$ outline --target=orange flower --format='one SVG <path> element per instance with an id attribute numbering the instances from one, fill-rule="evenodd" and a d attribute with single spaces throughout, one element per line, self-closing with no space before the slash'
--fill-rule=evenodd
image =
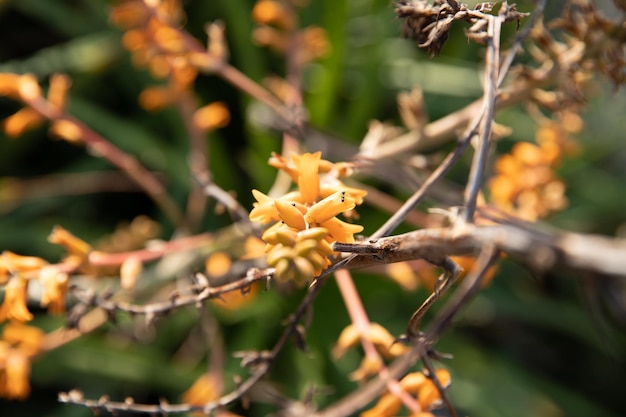
<path id="1" fill-rule="evenodd" d="M 86 259 L 92 247 L 89 244 L 75 236 L 61 226 L 55 226 L 52 232 L 48 237 L 48 242 L 62 246 L 65 248 L 69 255 L 74 255 L 82 259 Z"/>
<path id="2" fill-rule="evenodd" d="M 4 370 L 0 372 L 0 397 L 22 400 L 29 396 L 30 390 L 29 379 L 31 368 L 30 362 L 26 354 L 18 349 L 10 349 L 7 354 L 4 363 Z"/>
<path id="3" fill-rule="evenodd" d="M 424 409 L 428 409 L 440 403 L 441 399 L 439 392 L 437 388 L 430 378 L 420 388 L 417 394 L 419 404 Z M 447 388 L 451 383 L 450 372 L 442 368 L 435 371 L 438 380 L 443 388 Z"/>
<path id="4" fill-rule="evenodd" d="M 347 186 L 339 180 L 335 178 L 329 179 L 326 177 L 324 177 L 320 189 L 320 197 L 325 198 L 332 194 L 340 191 L 344 191 L 348 196 L 353 199 L 356 205 L 360 205 L 364 202 L 364 198 L 367 194 L 367 191 L 357 188 Z"/>
<path id="5" fill-rule="evenodd" d="M 276 221 L 280 220 L 277 209 L 274 204 L 274 199 L 255 189 L 253 189 L 252 192 L 257 201 L 254 205 L 254 209 L 250 212 L 249 217 L 251 221 L 258 222 L 262 224 L 266 224 L 272 221 Z"/>
<path id="6" fill-rule="evenodd" d="M 215 102 L 198 109 L 193 116 L 194 123 L 201 129 L 207 131 L 221 128 L 227 126 L 230 120 L 230 115 L 227 106 L 221 102 Z"/>
<path id="7" fill-rule="evenodd" d="M 250 220 L 265 224 L 274 221 L 280 221 L 267 229 L 261 237 L 267 244 L 266 248 L 268 265 L 276 268 L 275 277 L 278 281 L 294 280 L 299 285 L 309 282 L 331 264 L 329 257 L 334 254 L 330 244 L 335 241 L 354 242 L 354 234 L 362 231 L 364 227 L 343 222 L 334 216 L 353 210 L 357 203 L 356 199 L 361 203 L 366 192 L 352 187 L 347 191 L 340 188 L 341 182 L 336 178 L 349 172 L 348 165 L 334 164 L 321 158 L 321 152 L 292 155 L 290 160 L 273 152 L 268 164 L 286 172 L 298 186 L 298 190 L 290 193 L 278 199 L 274 199 L 256 190 L 251 191 L 257 201 L 249 215 Z"/>
<path id="8" fill-rule="evenodd" d="M 47 97 L 49 103 L 59 111 L 64 111 L 66 107 L 67 103 L 67 93 L 71 85 L 69 77 L 63 74 L 53 74 L 50 79 L 50 84 Z"/>
<path id="9" fill-rule="evenodd" d="M 274 25 L 282 29 L 289 29 L 293 27 L 295 23 L 293 17 L 283 4 L 273 0 L 261 0 L 256 3 L 252 12 L 252 17 L 255 22 L 268 25 Z"/>
<path id="10" fill-rule="evenodd" d="M 6 96 L 16 100 L 20 98 L 18 93 L 17 86 L 20 75 L 11 73 L 0 73 L 0 96 Z"/>
<path id="11" fill-rule="evenodd" d="M 335 217 L 329 219 L 320 223 L 320 226 L 325 228 L 329 231 L 330 241 L 335 241 L 347 243 L 355 243 L 354 234 L 359 233 L 364 229 L 362 225 L 357 225 L 345 222 Z"/>
<path id="12" fill-rule="evenodd" d="M 379 353 L 386 358 L 395 358 L 405 353 L 409 348 L 401 344 L 395 343 L 395 338 L 390 334 L 388 330 L 378 323 L 370 323 L 366 333 L 362 336 L 353 324 L 348 325 L 341 333 L 332 351 L 333 357 L 338 358 L 342 357 L 348 349 L 352 348 L 359 344 L 361 337 L 371 342 Z"/>
<path id="13" fill-rule="evenodd" d="M 258 238 L 253 236 L 249 236 L 246 240 L 244 244 L 244 254 L 241 258 L 242 260 L 249 259 L 253 259 L 262 256 L 265 252 L 265 247 L 266 245 L 264 241 Z"/>
<path id="14" fill-rule="evenodd" d="M 20 99 L 26 102 L 40 98 L 42 95 L 41 88 L 36 77 L 32 74 L 26 74 L 19 77 L 17 86 Z"/>
<path id="15" fill-rule="evenodd" d="M 310 205 L 315 203 L 319 197 L 320 191 L 320 186 L 319 167 L 321 156 L 321 152 L 317 152 L 313 154 L 307 152 L 298 158 L 294 154 L 293 158 L 299 172 L 297 180 L 297 184 L 305 203 Z"/>
<path id="16" fill-rule="evenodd" d="M 374 407 L 365 411 L 360 414 L 360 417 L 391 417 L 396 415 L 400 410 L 402 406 L 401 400 L 396 396 L 390 393 L 386 393 L 381 396 L 379 400 Z"/>
<path id="17" fill-rule="evenodd" d="M 312 205 L 307 212 L 305 218 L 308 224 L 320 224 L 332 218 L 345 211 L 353 209 L 356 204 L 353 198 L 348 195 L 345 191 L 339 191 Z"/>
<path id="18" fill-rule="evenodd" d="M 379 373 L 383 365 L 382 360 L 378 357 L 371 357 L 367 356 L 363 358 L 359 367 L 348 376 L 350 380 L 359 382 L 363 382 L 369 377 L 375 375 Z"/>
<path id="19" fill-rule="evenodd" d="M 43 259 L 38 257 L 18 255 L 10 251 L 4 251 L 0 257 L 0 263 L 9 271 L 13 273 L 33 271 L 38 270 L 49 263 Z"/>
<path id="20" fill-rule="evenodd" d="M 208 256 L 205 261 L 205 269 L 207 274 L 213 277 L 220 277 L 226 275 L 230 270 L 232 263 L 232 261 L 228 253 L 221 251 L 217 251 Z"/>
<path id="21" fill-rule="evenodd" d="M 141 274 L 143 270 L 143 264 L 140 259 L 134 256 L 130 256 L 124 260 L 120 268 L 120 277 L 121 287 L 125 289 L 133 289 L 138 278 Z"/>
<path id="22" fill-rule="evenodd" d="M 110 21 L 115 25 L 128 28 L 141 25 L 145 23 L 149 16 L 149 11 L 142 1 L 128 1 L 126 2 L 121 2 L 113 7 L 111 9 L 109 17 Z"/>
<path id="23" fill-rule="evenodd" d="M 331 51 L 331 48 L 326 31 L 322 28 L 317 26 L 311 26 L 301 30 L 301 46 L 299 50 L 299 61 L 303 64 L 307 63 L 316 59 L 324 57 L 329 55 Z"/>
<path id="24" fill-rule="evenodd" d="M 51 136 L 64 140 L 70 143 L 77 144 L 81 142 L 83 135 L 82 130 L 79 125 L 72 121 L 63 119 L 53 121 L 51 127 L 49 128 L 49 132 Z"/>
<path id="25" fill-rule="evenodd" d="M 280 169 L 286 172 L 291 177 L 294 182 L 297 182 L 299 174 L 297 167 L 294 162 L 287 159 L 281 155 L 273 152 L 268 162 L 269 165 L 275 168 Z"/>
<path id="26" fill-rule="evenodd" d="M 306 207 L 300 204 L 277 199 L 274 203 L 275 208 L 281 220 L 288 226 L 300 230 L 306 229 L 306 223 L 304 217 L 304 213 L 306 213 L 307 209 Z"/>
<path id="27" fill-rule="evenodd" d="M 28 311 L 27 304 L 27 293 L 28 281 L 18 276 L 14 276 L 10 278 L 8 283 L 5 288 L 5 295 L 3 304 L 0 307 L 0 323 L 6 320 L 12 320 L 20 322 L 26 322 L 33 319 L 33 315 Z"/>
<path id="28" fill-rule="evenodd" d="M 186 390 L 182 395 L 183 402 L 193 405 L 200 406 L 218 398 L 221 390 L 220 387 L 221 383 L 213 375 L 206 373 L 197 378 L 196 380 L 189 389 Z"/>
<path id="29" fill-rule="evenodd" d="M 432 381 L 425 376 L 422 372 L 417 372 L 408 374 L 398 382 L 402 389 L 417 396 L 418 402 L 422 410 L 427 410 L 441 402 L 439 392 Z M 401 407 L 401 400 L 391 393 L 387 392 L 381 396 L 378 403 L 372 408 L 360 414 L 361 417 L 391 417 L 397 414 Z M 445 369 L 437 369 L 435 372 L 440 383 L 444 389 L 448 387 L 451 381 L 449 372 Z M 421 410 L 419 413 L 412 415 L 416 417 L 431 417 L 432 414 Z"/>
<path id="30" fill-rule="evenodd" d="M 41 306 L 48 307 L 48 312 L 51 314 L 61 314 L 65 312 L 65 308 L 66 296 L 68 288 L 69 278 L 67 274 L 58 270 L 58 268 L 51 266 L 42 267 L 39 277 L 43 287 L 43 293 L 41 299 Z"/>
<path id="31" fill-rule="evenodd" d="M 37 354 L 41 349 L 44 337 L 44 332 L 40 328 L 16 323 L 10 323 L 5 325 L 2 335 L 2 340 L 11 345 L 19 349 L 29 356 Z"/>
<path id="32" fill-rule="evenodd" d="M 2 122 L 2 126 L 7 136 L 11 138 L 16 138 L 24 134 L 26 131 L 34 129 L 42 125 L 45 120 L 41 115 L 31 108 L 25 107 L 8 117 Z"/>

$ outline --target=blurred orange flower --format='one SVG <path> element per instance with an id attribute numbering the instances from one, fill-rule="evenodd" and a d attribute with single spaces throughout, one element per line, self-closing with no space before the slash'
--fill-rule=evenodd
<path id="1" fill-rule="evenodd" d="M 27 304 L 27 295 L 28 281 L 25 279 L 18 276 L 12 276 L 6 286 L 5 291 L 4 301 L 0 308 L 0 323 L 9 320 L 21 322 L 26 322 L 33 319 L 33 315 L 28 311 Z"/>

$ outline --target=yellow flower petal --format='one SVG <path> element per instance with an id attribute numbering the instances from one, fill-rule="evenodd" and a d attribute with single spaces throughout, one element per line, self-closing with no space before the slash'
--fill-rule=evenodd
<path id="1" fill-rule="evenodd" d="M 390 393 L 386 393 L 381 396 L 379 400 L 374 407 L 361 413 L 359 417 L 384 417 L 395 416 L 399 412 L 402 407 L 402 402 L 397 396 Z"/>
<path id="2" fill-rule="evenodd" d="M 9 281 L 5 288 L 4 302 L 0 307 L 0 322 L 7 320 L 12 320 L 20 322 L 26 322 L 33 319 L 33 315 L 28 311 L 27 304 L 27 293 L 28 281 L 22 278 L 13 276 Z"/>
<path id="3" fill-rule="evenodd" d="M 256 199 L 258 203 L 254 203 L 254 209 L 250 212 L 249 217 L 251 221 L 262 223 L 262 224 L 266 224 L 272 221 L 276 221 L 280 220 L 278 213 L 274 204 L 274 199 L 268 196 L 257 190 L 252 190 L 252 194 Z"/>
<path id="4" fill-rule="evenodd" d="M 358 329 L 352 323 L 343 329 L 338 338 L 332 350 L 332 354 L 333 358 L 338 359 L 344 356 L 346 352 L 350 349 L 355 347 L 360 341 L 360 335 Z"/>
<path id="5" fill-rule="evenodd" d="M 355 240 L 353 235 L 362 231 L 364 226 L 351 224 L 343 221 L 337 218 L 333 217 L 321 223 L 320 226 L 324 227 L 329 230 L 329 235 L 333 240 L 341 242 L 350 243 L 354 243 Z"/>
<path id="6" fill-rule="evenodd" d="M 425 375 L 421 372 L 414 372 L 408 374 L 400 380 L 400 386 L 406 391 L 413 393 L 417 393 L 420 388 L 426 383 L 427 379 Z"/>
<path id="7" fill-rule="evenodd" d="M 17 349 L 11 349 L 8 354 L 5 363 L 4 377 L 6 382 L 0 391 L 0 396 L 10 399 L 24 399 L 29 396 L 30 390 L 29 380 L 31 369 L 31 364 L 25 353 Z"/>
<path id="8" fill-rule="evenodd" d="M 420 389 L 417 396 L 419 404 L 423 409 L 427 409 L 441 402 L 439 391 L 430 378 Z M 443 388 L 449 387 L 451 381 L 450 373 L 445 369 L 437 369 L 435 372 L 439 381 Z"/>
<path id="9" fill-rule="evenodd" d="M 320 189 L 319 167 L 321 156 L 321 152 L 312 153 L 306 153 L 300 156 L 298 167 L 299 173 L 297 183 L 304 200 L 308 204 L 314 204 L 319 197 Z"/>
<path id="10" fill-rule="evenodd" d="M 48 264 L 48 262 L 41 258 L 37 257 L 19 255 L 10 251 L 4 251 L 0 257 L 0 263 L 9 271 L 14 273 L 19 272 L 23 272 L 37 270 Z"/>
<path id="11" fill-rule="evenodd" d="M 52 314 L 60 314 L 65 312 L 66 295 L 68 290 L 69 280 L 67 273 L 62 272 L 53 266 L 46 266 L 40 270 L 39 278 L 43 287 L 43 293 L 41 299 L 41 306 L 48 307 L 48 312 Z"/>
<path id="12" fill-rule="evenodd" d="M 13 322 L 5 325 L 2 332 L 2 340 L 13 346 L 18 348 L 27 355 L 36 355 L 41 349 L 45 334 L 43 330 L 37 327 L 20 324 Z M 0 364 L 2 361 L 2 354 L 0 354 Z"/>
<path id="13" fill-rule="evenodd" d="M 91 250 L 91 246 L 89 244 L 75 236 L 61 226 L 55 226 L 48 238 L 48 242 L 59 245 L 64 247 L 70 255 L 75 255 L 85 259 Z"/>
<path id="14" fill-rule="evenodd" d="M 298 174 L 297 168 L 294 163 L 288 160 L 282 156 L 276 153 L 272 153 L 272 155 L 268 162 L 269 165 L 278 169 L 280 169 L 288 173 L 294 182 L 297 182 L 298 178 Z"/>
<path id="15" fill-rule="evenodd" d="M 320 224 L 343 212 L 355 208 L 355 201 L 343 191 L 338 191 L 315 204 L 309 209 L 305 216 L 305 219 L 309 225 L 317 223 Z"/>
<path id="16" fill-rule="evenodd" d="M 199 406 L 204 404 L 219 397 L 220 393 L 220 381 L 213 375 L 206 373 L 198 378 L 188 390 L 183 393 L 182 400 L 186 403 Z"/>
<path id="17" fill-rule="evenodd" d="M 71 85 L 71 80 L 67 75 L 61 74 L 55 74 L 50 77 L 50 82 L 48 92 L 48 102 L 53 106 L 59 111 L 64 111 L 66 107 L 67 103 L 67 94 L 69 89 Z"/>
<path id="18" fill-rule="evenodd" d="M 139 258 L 134 256 L 130 256 L 123 261 L 120 268 L 120 279 L 121 287 L 125 289 L 133 289 L 138 278 L 143 271 L 143 264 Z"/>
<path id="19" fill-rule="evenodd" d="M 367 191 L 357 188 L 347 186 L 338 180 L 327 182 L 323 182 L 321 186 L 320 192 L 320 196 L 324 198 L 336 192 L 341 191 L 345 191 L 347 196 L 354 199 L 356 205 L 361 205 L 363 202 L 363 198 L 367 195 Z"/>
<path id="20" fill-rule="evenodd" d="M 226 105 L 221 102 L 214 102 L 199 109 L 193 114 L 193 119 L 197 126 L 206 131 L 212 130 L 224 127 L 230 122 L 230 114 Z"/>
<path id="21" fill-rule="evenodd" d="M 19 110 L 15 113 L 2 121 L 2 126 L 7 136 L 14 139 L 22 135 L 27 131 L 39 127 L 45 120 L 39 113 L 28 107 L 26 107 Z"/>
<path id="22" fill-rule="evenodd" d="M 274 205 L 276 209 L 281 220 L 290 227 L 300 230 L 304 230 L 306 228 L 306 224 L 303 213 L 296 207 L 296 203 L 293 203 L 282 200 L 275 200 Z"/>

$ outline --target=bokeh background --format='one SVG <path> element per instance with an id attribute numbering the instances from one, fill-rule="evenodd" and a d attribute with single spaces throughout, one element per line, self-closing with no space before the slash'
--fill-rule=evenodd
<path id="1" fill-rule="evenodd" d="M 487 417 L 623 416 L 626 339 L 626 287 L 622 281 L 590 278 L 559 270 L 537 277 L 513 261 L 504 261 L 491 285 L 480 293 L 436 348 L 455 356 L 444 364 L 452 373 L 451 399 L 463 415 Z M 143 89 L 157 83 L 146 71 L 134 68 L 120 43 L 121 31 L 108 23 L 109 2 L 102 0 L 5 0 L 0 3 L 0 72 L 34 72 L 42 81 L 57 71 L 71 75 L 70 112 L 163 177 L 171 194 L 183 205 L 192 183 L 186 166 L 188 145 L 185 128 L 174 109 L 151 114 L 140 107 L 136 98 Z M 433 60 L 403 37 L 389 0 L 315 0 L 300 13 L 302 25 L 319 25 L 327 31 L 332 53 L 305 68 L 305 102 L 314 131 L 357 147 L 372 118 L 397 123 L 396 94 L 419 83 L 424 90 L 429 118 L 435 120 L 480 97 L 481 47 L 468 43 L 460 26 L 454 28 L 441 56 Z M 54 225 L 60 224 L 87 241 L 96 242 L 113 232 L 118 225 L 145 214 L 161 224 L 161 237 L 169 238 L 174 230 L 150 200 L 106 162 L 89 154 L 81 147 L 50 139 L 43 127 L 14 140 L 0 136 L 0 249 L 58 260 L 61 252 L 45 240 Z M 139 402 L 157 402 L 163 397 L 174 403 L 206 368 L 206 354 L 189 348 L 197 336 L 198 312 L 188 307 L 159 320 L 151 334 L 138 337 L 131 333 L 137 319 L 126 316 L 34 361 L 31 396 L 23 402 L 0 400 L 1 416 L 90 416 L 86 408 L 56 403 L 57 392 L 78 388 L 94 399 L 104 394 L 119 400 L 131 395 Z M 581 151 L 564 161 L 558 173 L 567 183 L 568 208 L 546 219 L 547 223 L 573 231 L 626 236 L 626 151 L 624 145 L 626 95 L 598 78 L 584 114 L 585 128 L 576 138 Z M 249 98 L 215 77 L 199 76 L 195 90 L 203 102 L 226 101 L 231 113 L 230 125 L 208 135 L 211 168 L 216 184 L 234 192 L 245 207 L 252 207 L 251 189 L 268 190 L 276 172 L 265 164 L 271 152 L 281 150 L 281 136 L 250 120 L 255 107 Z M 322 388 L 315 401 L 326 405 L 358 387 L 345 376 L 359 365 L 360 353 L 355 351 L 338 361 L 331 360 L 330 348 L 349 319 L 335 284 L 330 280 L 315 303 L 305 353 L 289 345 L 270 375 L 280 393 L 299 399 L 310 385 Z M 224 22 L 233 65 L 258 82 L 270 74 L 284 75 L 284 57 L 252 44 L 252 0 L 186 1 L 186 28 L 202 40 L 204 23 L 219 19 Z M 282 292 L 262 290 L 252 301 L 234 312 L 211 308 L 221 324 L 226 351 L 270 348 L 280 333 L 283 321 L 301 300 L 304 291 Z M 398 335 L 404 331 L 408 317 L 427 294 L 424 288 L 409 293 L 382 276 L 356 273 L 356 282 L 371 319 Z M 521 106 L 504 110 L 496 120 L 514 129 L 497 147 L 506 152 L 516 140 L 532 140 L 536 126 Z M 211 204 L 198 231 L 214 231 L 231 223 L 228 215 L 215 213 Z M 384 222 L 388 213 L 366 207 L 360 210 L 366 234 Z M 34 324 L 48 330 L 61 326 L 64 318 L 47 316 L 33 301 Z M 461 190 L 467 174 L 468 159 L 445 180 L 449 190 Z M 265 415 L 276 408 L 257 404 L 247 411 L 237 406 L 233 410 L 244 415 Z M 226 377 L 244 373 L 237 358 L 225 357 Z M 17 104 L 0 97 L 0 118 L 17 111 Z M 384 184 L 384 191 L 405 199 L 411 191 Z M 625 19 L 609 2 L 597 2 L 616 18 Z M 562 2 L 549 2 L 548 15 L 559 14 Z M 519 10 L 532 10 L 531 1 L 518 1 Z M 515 27 L 506 27 L 503 44 L 514 35 Z M 373 186 L 382 185 L 375 177 L 362 179 Z"/>

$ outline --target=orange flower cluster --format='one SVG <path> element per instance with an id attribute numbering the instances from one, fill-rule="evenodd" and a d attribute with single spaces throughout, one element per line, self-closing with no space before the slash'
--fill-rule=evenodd
<path id="1" fill-rule="evenodd" d="M 400 356 L 406 353 L 409 349 L 408 347 L 399 343 L 395 343 L 396 339 L 392 336 L 386 328 L 377 323 L 371 323 L 366 333 L 363 337 L 372 343 L 379 354 L 386 359 L 392 359 Z M 349 324 L 341 333 L 332 351 L 332 356 L 336 359 L 343 357 L 348 350 L 353 348 L 360 344 L 362 336 L 354 324 Z M 362 361 L 358 369 L 349 375 L 351 380 L 360 382 L 364 381 L 369 377 L 378 373 L 382 366 L 381 362 L 365 357 Z"/>
<path id="2" fill-rule="evenodd" d="M 236 311 L 254 300 L 256 295 L 260 289 L 261 283 L 252 283 L 248 288 L 240 290 L 227 292 L 222 294 L 217 298 L 211 300 L 212 304 L 225 311 Z M 231 269 L 233 260 L 230 254 L 224 251 L 215 251 L 205 259 L 205 271 L 211 283 L 217 281 L 219 283 L 227 274 Z M 244 254 L 240 259 L 245 259 L 258 258 L 264 254 L 265 243 L 256 237 L 250 235 L 243 244 Z"/>
<path id="3" fill-rule="evenodd" d="M 133 64 L 140 68 L 147 68 L 154 78 L 168 80 L 167 85 L 150 87 L 139 93 L 139 104 L 148 111 L 157 111 L 174 104 L 187 95 L 193 94 L 193 86 L 198 74 L 197 62 L 201 62 L 206 66 L 205 60 L 212 57 L 216 61 L 223 59 L 225 52 L 222 42 L 215 42 L 223 46 L 209 45 L 209 51 L 198 51 L 198 42 L 187 33 L 181 30 L 185 16 L 180 0 L 145 1 L 141 0 L 125 0 L 112 7 L 110 17 L 112 22 L 126 30 L 122 38 L 122 44 L 132 55 Z M 205 131 L 221 128 L 229 123 L 230 117 L 227 107 L 220 101 L 200 108 L 195 111 L 193 120 L 197 127 Z M 216 34 L 220 29 L 213 25 L 213 37 L 221 38 L 221 34 Z"/>
<path id="4" fill-rule="evenodd" d="M 31 368 L 30 358 L 39 352 L 42 345 L 44 334 L 41 329 L 34 327 L 11 323 L 4 327 L 0 341 L 0 397 L 11 399 L 25 399 L 29 394 L 30 390 L 29 379 Z"/>
<path id="5" fill-rule="evenodd" d="M 255 5 L 252 12 L 253 20 L 260 25 L 254 29 L 252 36 L 256 44 L 268 47 L 279 53 L 285 53 L 293 39 L 297 40 L 297 47 L 293 49 L 297 56 L 296 61 L 301 65 L 326 56 L 330 53 L 330 47 L 325 30 L 316 26 L 310 26 L 298 31 L 295 39 L 292 32 L 296 29 L 297 18 L 295 12 L 295 8 L 304 6 L 301 2 L 270 0 L 259 0 Z"/>
<path id="6" fill-rule="evenodd" d="M 344 213 L 348 214 L 358 205 L 362 204 L 366 191 L 346 186 L 339 178 L 351 173 L 350 165 L 343 163 L 334 164 L 321 158 L 321 152 L 293 155 L 289 160 L 274 153 L 268 164 L 287 172 L 299 189 L 275 199 L 256 190 L 252 191 L 257 201 L 249 216 L 252 221 L 267 224 L 273 221 L 278 222 L 266 230 L 262 237 L 267 244 L 266 248 L 268 265 L 276 268 L 275 278 L 281 281 L 295 281 L 299 286 L 309 282 L 331 264 L 329 257 L 334 254 L 330 244 L 335 241 L 354 243 L 354 234 L 363 231 L 362 226 L 344 222 L 335 216 Z"/>
<path id="7" fill-rule="evenodd" d="M 428 410 L 441 404 L 440 394 L 432 380 L 430 379 L 421 372 L 409 373 L 403 378 L 399 382 L 400 387 L 405 391 L 415 395 L 422 410 Z M 360 414 L 361 417 L 392 417 L 396 415 L 402 407 L 401 399 L 389 392 L 382 395 L 374 407 Z M 445 369 L 437 369 L 435 373 L 442 387 L 447 388 L 451 382 L 450 373 Z M 421 412 L 412 415 L 416 417 L 435 417 L 431 412 Z"/>
<path id="8" fill-rule="evenodd" d="M 66 230 L 57 226 L 49 237 L 49 242 L 63 246 L 69 254 L 60 265 L 53 265 L 38 257 L 19 255 L 9 251 L 5 251 L 0 254 L 0 284 L 6 284 L 4 299 L 0 309 L 0 323 L 8 320 L 12 322 L 27 322 L 33 319 L 33 315 L 29 311 L 27 307 L 27 295 L 29 282 L 33 279 L 39 280 L 43 289 L 40 305 L 48 308 L 48 312 L 52 314 L 60 314 L 65 312 L 65 301 L 69 283 L 69 277 L 67 271 L 76 269 L 84 264 L 91 249 L 87 243 L 74 236 Z"/>
<path id="9" fill-rule="evenodd" d="M 18 138 L 27 131 L 41 127 L 47 118 L 28 104 L 46 99 L 51 114 L 46 116 L 54 120 L 48 131 L 52 136 L 72 142 L 80 141 L 82 134 L 80 127 L 70 120 L 60 118 L 64 112 L 67 105 L 67 93 L 70 87 L 71 83 L 67 76 L 59 74 L 51 76 L 48 89 L 47 98 L 44 97 L 36 77 L 31 74 L 20 75 L 9 73 L 0 73 L 0 96 L 5 96 L 11 99 L 21 101 L 27 105 L 2 121 L 2 129 L 9 138 Z"/>
<path id="10" fill-rule="evenodd" d="M 572 151 L 573 147 L 568 135 L 581 129 L 581 123 L 574 123 L 579 119 L 576 115 L 570 114 L 574 119 L 567 123 L 559 123 L 552 121 L 544 121 L 536 132 L 536 144 L 528 142 L 520 142 L 514 145 L 510 153 L 503 155 L 495 162 L 495 174 L 488 183 L 492 200 L 503 210 L 525 220 L 533 221 L 565 208 L 568 204 L 565 195 L 565 184 L 557 178 L 554 172 L 564 154 Z"/>

